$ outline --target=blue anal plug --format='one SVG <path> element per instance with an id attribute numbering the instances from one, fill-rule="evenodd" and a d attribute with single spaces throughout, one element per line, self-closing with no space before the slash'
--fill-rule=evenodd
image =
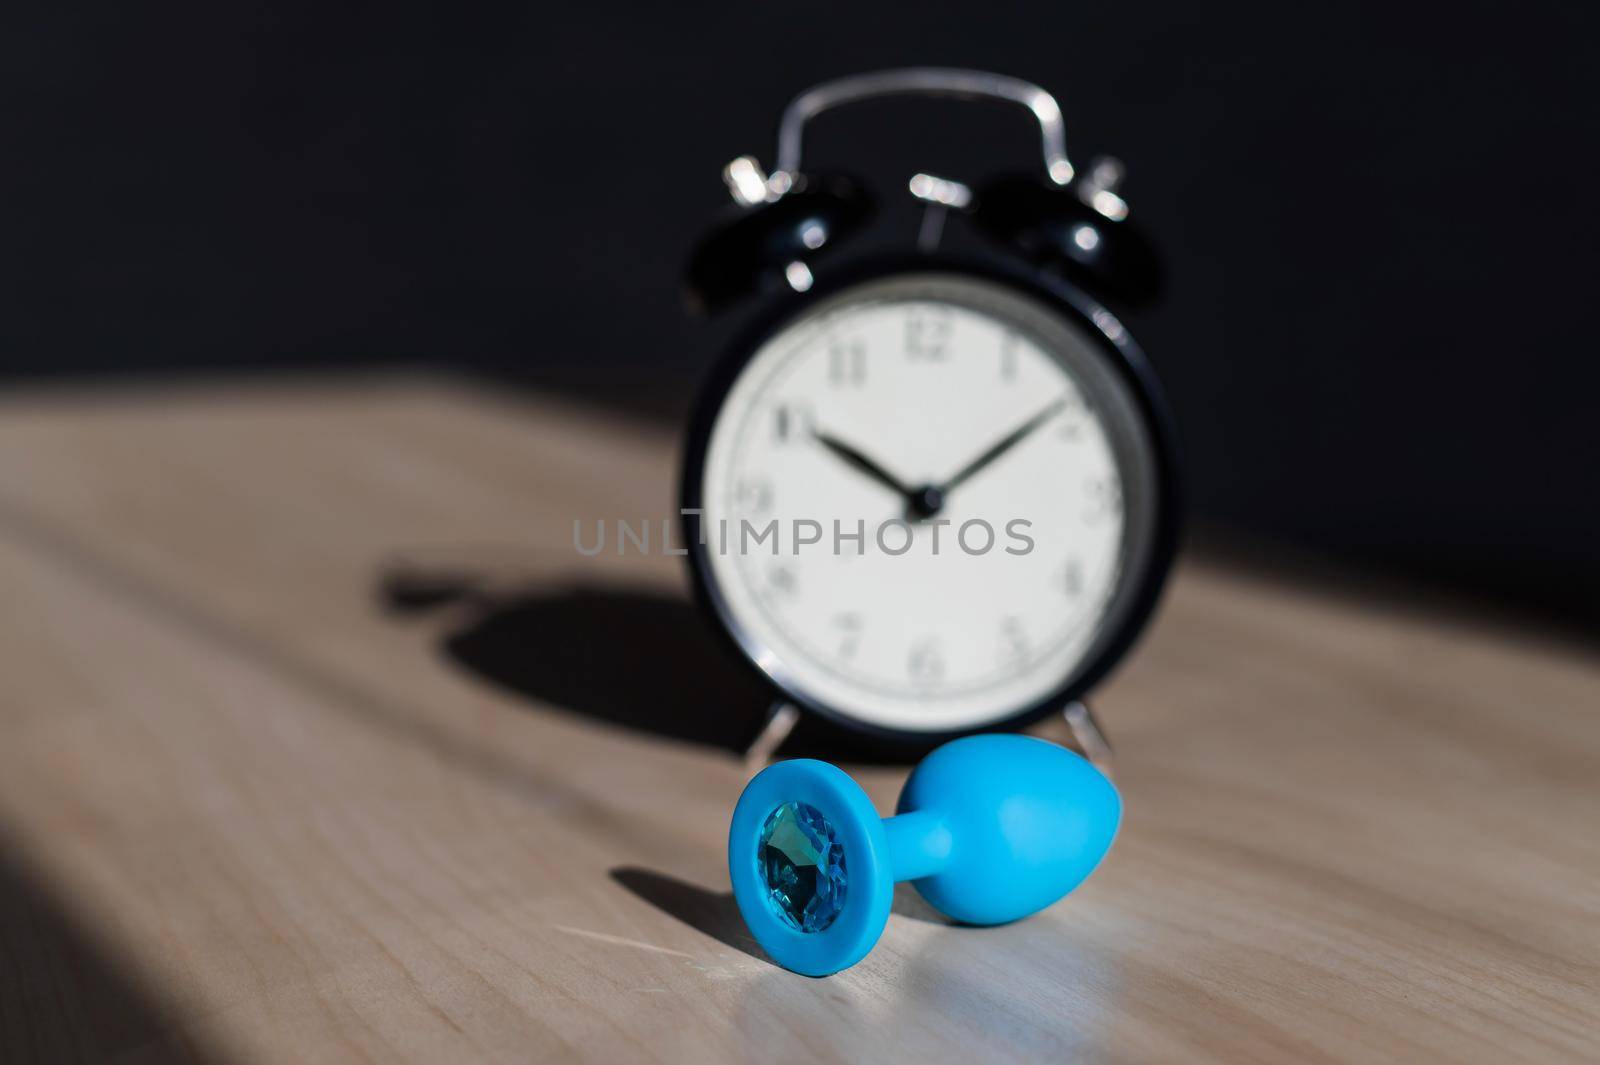
<path id="1" fill-rule="evenodd" d="M 959 922 L 983 925 L 1006 923 L 1030 915 L 1062 898 L 1091 874 L 1108 851 L 1121 822 L 1121 798 L 1109 779 L 1075 752 L 1036 738 L 1002 734 L 967 737 L 941 746 L 919 763 L 902 790 L 894 818 L 881 819 L 867 796 L 847 774 L 830 764 L 809 759 L 778 762 L 748 783 L 734 811 L 729 840 L 730 877 L 741 914 L 757 941 L 778 964 L 805 975 L 823 976 L 850 967 L 869 952 L 887 924 L 895 881 L 910 880 L 933 907 Z"/>

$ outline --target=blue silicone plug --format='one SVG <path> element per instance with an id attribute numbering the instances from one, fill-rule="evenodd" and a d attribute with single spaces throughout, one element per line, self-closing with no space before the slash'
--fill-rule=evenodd
<path id="1" fill-rule="evenodd" d="M 1006 923 L 1030 915 L 1064 897 L 1090 875 L 1107 853 L 1121 823 L 1121 798 L 1109 779 L 1080 755 L 1045 740 L 998 733 L 957 739 L 934 750 L 916 767 L 901 793 L 895 817 L 881 819 L 866 794 L 846 773 L 827 763 L 806 759 L 776 763 L 749 781 L 734 810 L 729 839 L 730 876 L 738 907 L 753 936 L 778 964 L 805 975 L 824 976 L 853 965 L 869 952 L 887 924 L 895 881 L 910 880 L 929 903 L 956 921 L 981 925 Z"/>

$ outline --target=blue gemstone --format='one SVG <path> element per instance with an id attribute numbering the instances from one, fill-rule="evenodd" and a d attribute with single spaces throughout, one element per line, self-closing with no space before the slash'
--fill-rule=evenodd
<path id="1" fill-rule="evenodd" d="M 756 857 L 770 906 L 789 926 L 806 933 L 823 931 L 835 921 L 844 904 L 846 892 L 846 870 L 844 850 L 832 827 L 817 809 L 801 802 L 787 802 L 773 811 L 762 826 Z"/>

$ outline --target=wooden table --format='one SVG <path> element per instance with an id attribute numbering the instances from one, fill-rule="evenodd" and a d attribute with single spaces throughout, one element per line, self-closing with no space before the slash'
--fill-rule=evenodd
<path id="1" fill-rule="evenodd" d="M 423 377 L 109 391 L 16 391 L 0 405 L 0 1060 L 291 1061 L 1218 1061 L 1600 1061 L 1600 667 L 1580 649 L 1186 558 L 1150 637 L 1099 696 L 1128 810 L 1123 835 L 1102 870 L 1078 893 L 1038 918 L 996 929 L 951 928 L 903 891 L 880 947 L 854 970 L 819 981 L 777 970 L 745 936 L 727 893 L 723 833 L 746 771 L 731 751 L 762 709 L 686 605 L 679 558 L 577 556 L 571 522 L 671 509 L 672 440 L 589 411 Z M 854 766 L 880 805 L 890 806 L 904 769 Z"/>

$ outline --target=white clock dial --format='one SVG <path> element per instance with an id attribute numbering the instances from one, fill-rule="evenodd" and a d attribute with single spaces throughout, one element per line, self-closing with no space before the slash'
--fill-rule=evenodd
<path id="1" fill-rule="evenodd" d="M 975 727 L 1016 715 L 1063 688 L 1081 669 L 1130 600 L 1153 541 L 1156 469 L 1150 432 L 1126 384 L 1085 329 L 1019 290 L 975 278 L 929 273 L 867 283 L 820 302 L 767 339 L 735 378 L 714 420 L 701 473 L 704 564 L 726 619 L 757 664 L 793 693 L 864 723 L 897 730 L 940 732 Z"/>

